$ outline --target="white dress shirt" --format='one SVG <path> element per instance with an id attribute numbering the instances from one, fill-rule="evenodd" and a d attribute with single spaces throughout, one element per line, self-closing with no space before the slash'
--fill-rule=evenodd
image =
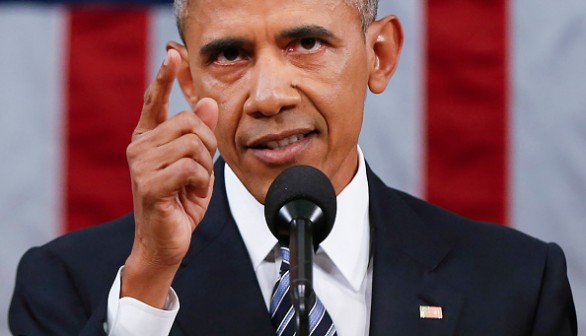
<path id="1" fill-rule="evenodd" d="M 368 335 L 369 329 L 372 277 L 372 267 L 369 254 L 370 249 L 369 200 L 368 185 L 364 157 L 359 147 L 359 164 L 357 172 L 352 180 L 337 197 L 337 212 L 334 227 L 329 235 L 320 245 L 314 258 L 313 281 L 315 291 L 330 315 L 340 336 Z M 225 179 L 228 201 L 233 216 L 246 246 L 268 310 L 273 288 L 278 279 L 281 258 L 276 238 L 272 235 L 265 223 L 264 208 L 247 190 L 227 164 L 225 170 Z M 108 319 L 105 327 L 110 335 L 168 335 L 179 308 L 179 299 L 171 288 L 167 310 L 159 310 L 132 298 L 119 298 L 121 275 L 120 270 L 110 291 L 108 302 Z"/>

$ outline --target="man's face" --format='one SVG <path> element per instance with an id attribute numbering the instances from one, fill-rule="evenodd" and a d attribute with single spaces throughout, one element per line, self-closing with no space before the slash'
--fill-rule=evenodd
<path id="1" fill-rule="evenodd" d="M 304 164 L 316 167 L 328 175 L 338 194 L 349 182 L 357 169 L 357 144 L 363 117 L 363 109 L 370 68 L 373 58 L 369 57 L 357 10 L 342 0 L 192 0 L 184 27 L 190 71 L 198 97 L 211 97 L 218 102 L 220 114 L 215 132 L 220 153 L 254 197 L 263 203 L 270 184 L 282 170 L 293 165 Z"/>

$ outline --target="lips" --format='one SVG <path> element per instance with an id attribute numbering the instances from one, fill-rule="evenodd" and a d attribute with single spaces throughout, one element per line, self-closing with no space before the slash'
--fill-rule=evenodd
<path id="1" fill-rule="evenodd" d="M 290 131 L 285 133 L 279 134 L 275 134 L 264 136 L 252 142 L 248 147 L 254 149 L 259 149 L 280 150 L 284 149 L 288 146 L 295 143 L 300 141 L 315 132 L 304 130 L 306 131 L 301 131 Z"/>
<path id="2" fill-rule="evenodd" d="M 247 146 L 251 155 L 264 164 L 271 166 L 283 166 L 292 164 L 298 162 L 303 153 L 309 149 L 314 139 L 318 134 L 315 130 L 307 129 L 296 129 L 278 133 L 269 134 L 256 139 Z"/>
<path id="3" fill-rule="evenodd" d="M 297 134 L 278 141 L 270 141 L 265 144 L 261 144 L 261 146 L 265 146 L 271 149 L 274 149 L 279 150 L 284 148 L 291 144 L 296 142 L 304 138 L 306 134 Z"/>

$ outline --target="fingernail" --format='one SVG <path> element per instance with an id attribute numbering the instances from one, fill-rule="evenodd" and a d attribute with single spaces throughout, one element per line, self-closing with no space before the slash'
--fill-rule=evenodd
<path id="1" fill-rule="evenodd" d="M 165 66 L 167 66 L 169 64 L 170 60 L 170 53 L 171 52 L 167 51 L 163 64 Z"/>

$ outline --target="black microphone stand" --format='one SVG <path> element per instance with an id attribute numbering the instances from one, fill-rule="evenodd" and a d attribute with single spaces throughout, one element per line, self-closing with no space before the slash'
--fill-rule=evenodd
<path id="1" fill-rule="evenodd" d="M 292 303 L 295 311 L 295 315 L 298 328 L 296 335 L 303 336 L 309 336 L 309 313 L 315 302 L 315 295 L 312 284 L 313 278 L 312 270 L 314 249 L 312 240 L 305 237 L 311 237 L 311 221 L 301 219 L 294 219 L 291 223 L 290 250 L 290 287 Z"/>
<path id="2" fill-rule="evenodd" d="M 290 252 L 290 290 L 292 303 L 295 311 L 297 326 L 297 336 L 309 336 L 309 316 L 310 310 L 314 305 L 316 298 L 313 288 L 313 259 L 315 251 L 314 246 L 313 227 L 313 223 L 323 220 L 324 215 L 321 208 L 313 203 L 305 200 L 294 200 L 285 207 L 282 207 L 279 212 L 279 216 L 289 222 L 290 226 L 289 244 Z"/>

